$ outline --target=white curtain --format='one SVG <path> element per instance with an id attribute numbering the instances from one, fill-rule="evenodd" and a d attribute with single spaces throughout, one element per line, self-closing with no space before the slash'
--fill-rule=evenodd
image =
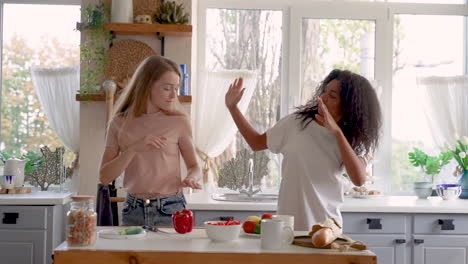
<path id="1" fill-rule="evenodd" d="M 451 143 L 457 138 L 464 136 L 468 136 L 468 76 L 440 77 L 431 76 L 427 77 L 418 78 L 418 86 L 420 86 L 424 100 L 424 109 L 430 130 L 435 143 L 438 147 L 442 147 L 446 143 Z"/>
<path id="2" fill-rule="evenodd" d="M 227 71 L 202 72 L 199 77 L 199 84 L 193 92 L 191 112 L 193 123 L 193 127 L 194 143 L 201 158 L 204 162 L 204 182 L 206 187 L 209 188 L 211 178 L 207 178 L 208 168 L 208 160 L 217 156 L 224 152 L 224 151 L 232 141 L 237 131 L 237 128 L 225 104 L 225 95 L 231 83 L 238 77 L 243 77 L 245 90 L 243 97 L 238 106 L 241 112 L 245 114 L 255 89 L 256 83 L 256 73 L 251 71 L 231 70 Z"/>
<path id="3" fill-rule="evenodd" d="M 75 99 L 76 92 L 79 90 L 80 81 L 79 72 L 79 66 L 72 67 L 42 68 L 32 67 L 30 70 L 32 81 L 45 114 L 47 117 L 52 128 L 56 133 L 63 144 L 71 151 L 77 153 L 79 152 L 79 103 Z"/>

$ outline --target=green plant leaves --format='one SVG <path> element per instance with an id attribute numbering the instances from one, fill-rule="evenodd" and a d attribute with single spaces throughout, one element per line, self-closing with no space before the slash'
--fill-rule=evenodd
<path id="1" fill-rule="evenodd" d="M 421 150 L 417 148 L 414 148 L 414 152 L 409 152 L 408 157 L 411 164 L 415 167 L 420 167 L 424 173 L 430 175 L 434 175 L 440 173 L 442 167 L 446 165 L 451 159 L 453 155 L 448 152 L 443 152 L 436 156 L 430 156 L 425 153 Z"/>

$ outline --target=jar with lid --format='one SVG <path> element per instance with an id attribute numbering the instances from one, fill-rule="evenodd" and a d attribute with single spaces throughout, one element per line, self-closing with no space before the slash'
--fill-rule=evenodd
<path id="1" fill-rule="evenodd" d="M 95 196 L 71 196 L 72 200 L 70 205 L 70 209 L 67 214 L 67 242 L 69 246 L 86 246 L 93 245 L 96 239 L 96 235 L 97 215 L 95 211 L 95 202 L 94 204 Z"/>

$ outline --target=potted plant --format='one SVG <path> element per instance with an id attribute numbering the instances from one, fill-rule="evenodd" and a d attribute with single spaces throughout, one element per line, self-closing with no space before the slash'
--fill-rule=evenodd
<path id="1" fill-rule="evenodd" d="M 465 136 L 460 139 L 458 139 L 451 145 L 446 144 L 445 151 L 452 157 L 457 161 L 458 165 L 456 171 L 455 176 L 461 175 L 460 180 L 459 178 L 459 183 L 462 187 L 462 192 L 460 196 L 461 199 L 468 199 L 468 137 Z"/>
<path id="2" fill-rule="evenodd" d="M 86 32 L 84 39 L 80 46 L 81 70 L 82 79 L 80 89 L 78 92 L 81 96 L 85 98 L 90 94 L 96 93 L 100 92 L 100 87 L 103 80 L 105 66 L 107 61 L 106 58 L 106 51 L 109 43 L 112 39 L 112 36 L 109 31 L 105 29 L 104 24 L 109 22 L 110 12 L 110 8 L 108 4 L 101 2 L 97 4 L 88 4 L 82 11 L 83 23 L 77 23 L 77 30 Z"/>
<path id="3" fill-rule="evenodd" d="M 423 182 L 415 182 L 414 186 L 416 194 L 421 198 L 425 198 L 431 194 L 436 194 L 433 190 L 434 181 L 434 177 L 439 174 L 443 166 L 445 166 L 451 160 L 452 156 L 449 152 L 443 152 L 436 156 L 431 156 L 427 154 L 423 151 L 417 148 L 414 148 L 414 151 L 408 153 L 409 160 L 411 164 L 415 167 L 419 167 L 425 175 L 425 177 L 429 177 L 430 179 Z M 430 191 L 428 190 L 430 187 Z"/>

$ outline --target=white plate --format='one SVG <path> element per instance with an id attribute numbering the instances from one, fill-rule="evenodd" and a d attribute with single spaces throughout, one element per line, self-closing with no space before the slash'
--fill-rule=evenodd
<path id="1" fill-rule="evenodd" d="M 353 194 L 349 195 L 350 197 L 360 199 L 371 199 L 381 197 L 383 196 L 383 194 L 369 195 Z"/>
<path id="2" fill-rule="evenodd" d="M 122 230 L 112 229 L 106 229 L 98 232 L 99 237 L 101 238 L 108 239 L 122 240 L 129 239 L 127 240 L 136 239 L 140 239 L 145 237 L 147 233 L 144 229 L 142 233 L 136 234 L 120 235 L 118 232 Z"/>
<path id="3" fill-rule="evenodd" d="M 241 235 L 247 236 L 249 237 L 260 238 L 260 234 L 252 233 L 247 233 L 243 231 L 241 231 Z"/>

